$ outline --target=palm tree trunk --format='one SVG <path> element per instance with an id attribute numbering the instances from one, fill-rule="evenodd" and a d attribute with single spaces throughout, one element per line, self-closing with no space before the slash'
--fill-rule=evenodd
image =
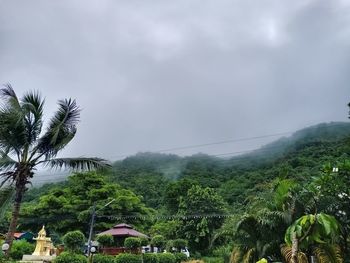
<path id="1" fill-rule="evenodd" d="M 298 249 L 299 242 L 296 236 L 296 233 L 293 233 L 292 244 L 292 248 L 291 263 L 298 263 L 298 253 L 299 247 Z"/>
<path id="2" fill-rule="evenodd" d="M 5 242 L 9 245 L 9 249 L 6 252 L 6 257 L 8 257 L 9 253 L 10 252 L 14 237 L 14 233 L 16 232 L 17 224 L 21 205 L 24 193 L 26 190 L 25 186 L 26 182 L 23 178 L 19 177 L 19 178 L 16 183 L 16 187 L 14 203 L 11 220 L 10 223 Z"/>

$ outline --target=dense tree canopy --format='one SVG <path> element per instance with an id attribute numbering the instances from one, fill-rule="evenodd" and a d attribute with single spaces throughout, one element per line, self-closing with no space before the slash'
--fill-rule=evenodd
<path id="1" fill-rule="evenodd" d="M 41 196 L 38 201 L 27 203 L 23 208 L 23 220 L 21 220 L 21 229 L 38 229 L 43 224 L 47 225 L 47 229 L 63 234 L 71 229 L 80 230 L 86 233 L 88 229 L 93 204 L 97 203 L 97 209 L 101 208 L 114 198 L 116 200 L 107 207 L 98 211 L 95 227 L 96 231 L 106 230 L 114 224 L 124 222 L 117 216 L 130 216 L 126 220 L 136 225 L 145 224 L 147 219 L 143 220 L 140 216 L 150 216 L 154 211 L 148 208 L 142 203 L 140 198 L 131 191 L 122 188 L 118 185 L 113 183 L 109 183 L 105 177 L 98 173 L 90 172 L 92 173 L 78 173 L 69 177 L 68 182 L 64 188 L 59 187 L 51 189 L 48 193 Z"/>
<path id="2" fill-rule="evenodd" d="M 106 209 L 101 210 L 97 216 L 96 229 L 101 230 L 120 222 L 124 222 L 136 225 L 138 229 L 151 236 L 161 235 L 167 240 L 179 239 L 183 238 L 188 240 L 191 253 L 199 252 L 203 254 L 220 255 L 232 252 L 232 262 L 255 262 L 263 257 L 280 261 L 291 252 L 291 247 L 285 243 L 284 236 L 289 226 L 302 216 L 322 213 L 334 216 L 341 226 L 340 239 L 335 245 L 339 247 L 340 255 L 348 254 L 349 240 L 349 186 L 350 134 L 350 125 L 345 123 L 332 123 L 311 127 L 270 144 L 253 153 L 233 158 L 221 159 L 203 155 L 184 157 L 169 155 L 142 153 L 114 163 L 112 171 L 73 175 L 66 182 L 32 190 L 28 192 L 23 212 L 24 218 L 20 223 L 23 230 L 36 230 L 44 223 L 52 230 L 63 234 L 69 230 L 80 230 L 86 233 L 93 202 L 100 208 L 113 197 L 117 200 Z M 311 252 L 300 247 L 300 256 L 309 256 Z M 129 215 L 119 221 L 118 215 Z M 317 252 L 319 256 L 327 250 L 322 249 Z M 333 172 L 334 167 L 338 167 L 338 172 Z M 54 222 L 59 217 L 59 223 Z"/>

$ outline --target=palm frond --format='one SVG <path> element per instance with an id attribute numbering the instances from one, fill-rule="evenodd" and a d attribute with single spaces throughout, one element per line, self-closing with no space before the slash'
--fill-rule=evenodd
<path id="1" fill-rule="evenodd" d="M 340 247 L 338 245 L 322 244 L 314 248 L 314 254 L 315 254 L 317 258 L 319 263 L 343 263 L 344 261 Z"/>
<path id="2" fill-rule="evenodd" d="M 0 153 L 0 171 L 7 171 L 13 169 L 17 164 L 18 163 L 7 155 L 2 157 Z"/>
<path id="3" fill-rule="evenodd" d="M 20 105 L 19 101 L 15 92 L 10 84 L 6 84 L 5 83 L 4 88 L 0 89 L 0 97 L 3 98 L 5 108 L 11 108 L 19 110 L 21 108 Z"/>
<path id="4" fill-rule="evenodd" d="M 0 147 L 0 171 L 6 171 L 6 170 L 14 168 L 17 164 L 17 162 L 9 156 L 9 153 L 10 149 L 8 148 L 4 150 L 3 151 Z"/>
<path id="5" fill-rule="evenodd" d="M 7 171 L 0 173 L 0 189 L 5 185 L 11 185 L 15 179 L 15 172 L 13 171 Z"/>
<path id="6" fill-rule="evenodd" d="M 242 252 L 240 248 L 241 247 L 235 246 L 232 251 L 231 253 L 230 262 L 231 263 L 241 263 L 242 261 Z"/>
<path id="7" fill-rule="evenodd" d="M 25 113 L 26 132 L 28 139 L 27 139 L 29 144 L 32 144 L 38 137 L 41 132 L 43 122 L 42 121 L 44 101 L 38 92 L 29 92 L 23 96 L 21 103 L 21 105 Z"/>
<path id="8" fill-rule="evenodd" d="M 45 154 L 47 158 L 54 156 L 61 150 L 74 138 L 76 131 L 76 126 L 79 120 L 80 114 L 80 110 L 76 103 L 76 101 L 71 99 L 61 100 L 58 102 L 59 108 L 50 121 L 47 130 L 43 136 L 39 140 L 37 148 L 41 154 Z"/>
<path id="9" fill-rule="evenodd" d="M 254 259 L 255 255 L 255 251 L 256 252 L 254 248 L 252 248 L 248 250 L 244 255 L 242 259 L 242 263 L 249 263 L 255 261 Z"/>
<path id="10" fill-rule="evenodd" d="M 2 219 L 5 213 L 11 202 L 14 195 L 14 189 L 10 187 L 5 187 L 7 188 L 0 188 L 0 220 Z"/>
<path id="11" fill-rule="evenodd" d="M 51 168 L 67 168 L 75 170 L 89 170 L 105 168 L 110 167 L 110 165 L 106 160 L 99 158 L 88 158 L 83 157 L 79 158 L 57 158 L 43 161 L 42 163 L 45 165 L 49 166 Z"/>
<path id="12" fill-rule="evenodd" d="M 286 263 L 290 263 L 292 259 L 292 249 L 291 247 L 284 244 L 284 245 L 281 246 L 281 253 L 286 262 Z M 308 260 L 306 254 L 302 252 L 298 252 L 298 262 L 301 263 L 308 263 Z"/>

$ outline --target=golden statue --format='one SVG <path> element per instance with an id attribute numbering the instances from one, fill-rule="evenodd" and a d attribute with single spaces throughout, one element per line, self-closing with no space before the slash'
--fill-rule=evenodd
<path id="1" fill-rule="evenodd" d="M 50 237 L 46 237 L 46 233 L 44 225 L 40 231 L 39 230 L 38 237 L 33 239 L 36 240 L 36 246 L 35 250 L 32 255 L 37 256 L 50 256 L 53 249 L 54 248 Z"/>

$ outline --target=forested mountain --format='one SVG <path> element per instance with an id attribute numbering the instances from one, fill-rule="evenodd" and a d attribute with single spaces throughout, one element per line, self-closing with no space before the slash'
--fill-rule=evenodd
<path id="1" fill-rule="evenodd" d="M 204 154 L 182 157 L 173 154 L 151 153 L 140 153 L 113 163 L 112 169 L 88 174 L 72 174 L 67 181 L 45 185 L 39 188 L 34 188 L 27 192 L 20 219 L 19 230 L 37 231 L 43 223 L 48 226 L 59 243 L 59 237 L 69 230 L 79 229 L 87 234 L 92 206 L 95 202 L 102 210 L 96 219 L 96 231 L 108 228 L 117 223 L 130 223 L 151 236 L 162 234 L 166 239 L 183 238 L 188 239 L 190 250 L 206 255 L 218 253 L 226 256 L 231 253 L 237 260 L 231 262 L 242 262 L 239 256 L 249 252 L 239 250 L 242 242 L 252 242 L 245 245 L 252 248 L 249 255 L 254 255 L 250 262 L 265 255 L 281 260 L 282 255 L 279 248 L 284 241 L 284 233 L 293 220 L 311 211 L 327 212 L 335 216 L 348 232 L 348 216 L 336 213 L 349 210 L 347 200 L 339 199 L 339 193 L 347 192 L 348 181 L 350 177 L 350 123 L 328 123 L 305 128 L 288 137 L 282 138 L 250 153 L 229 158 L 219 158 Z M 329 173 L 335 166 L 343 167 L 339 178 Z M 0 233 L 6 231 L 8 221 L 0 220 Z M 103 209 L 104 204 L 113 197 L 116 201 L 107 209 Z M 274 234 L 273 242 L 263 234 L 267 231 Z M 265 244 L 269 250 L 254 246 L 254 244 Z M 340 181 L 334 187 L 334 181 Z M 346 252 L 346 241 L 343 246 Z M 347 240 L 347 235 L 342 240 Z"/>
<path id="2" fill-rule="evenodd" d="M 321 124 L 298 131 L 291 136 L 282 138 L 248 154 L 224 159 L 203 154 L 199 154 L 188 157 L 180 157 L 172 154 L 150 153 L 140 153 L 113 164 L 113 170 L 111 174 L 111 179 L 143 196 L 145 203 L 152 207 L 158 207 L 164 195 L 165 187 L 168 183 L 185 179 L 194 181 L 205 187 L 217 188 L 228 203 L 242 202 L 250 192 L 259 191 L 259 184 L 277 177 L 296 178 L 301 181 L 306 181 L 318 173 L 326 163 L 336 164 L 350 157 L 349 137 L 350 133 L 350 123 L 333 122 Z"/>

